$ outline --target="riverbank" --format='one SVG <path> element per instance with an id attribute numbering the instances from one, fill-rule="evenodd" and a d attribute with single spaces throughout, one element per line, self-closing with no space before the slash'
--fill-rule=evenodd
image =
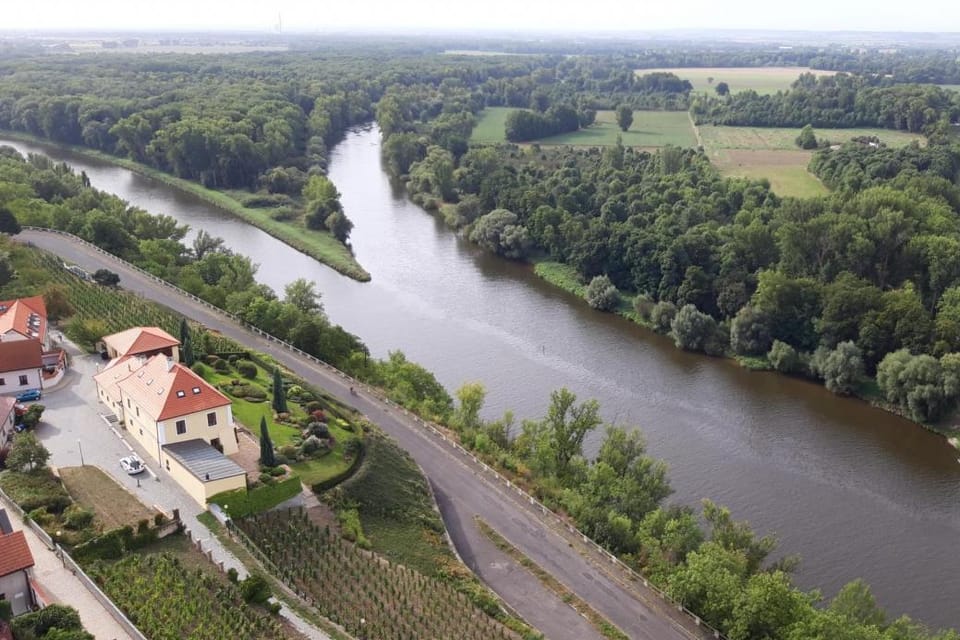
<path id="1" fill-rule="evenodd" d="M 868 376 L 854 391 L 854 397 L 874 407 L 902 418 L 916 425 L 946 438 L 960 438 L 960 424 L 957 411 L 951 412 L 937 423 L 924 423 L 913 420 L 884 399 L 874 378 Z M 533 273 L 548 283 L 584 300 L 587 287 L 580 280 L 579 275 L 572 266 L 548 260 L 533 260 Z M 620 292 L 620 304 L 612 312 L 652 332 L 657 332 L 652 324 L 646 321 L 636 312 L 633 302 L 636 296 L 627 295 Z M 739 366 L 751 371 L 775 371 L 765 356 L 753 357 L 734 356 L 728 353 L 722 357 L 738 362 Z"/>
<path id="2" fill-rule="evenodd" d="M 95 160 L 106 162 L 152 179 L 192 195 L 225 212 L 237 217 L 269 234 L 300 252 L 357 281 L 368 282 L 372 278 L 356 259 L 350 249 L 328 232 L 312 230 L 275 220 L 265 210 L 246 207 L 241 203 L 225 193 L 205 187 L 192 181 L 176 177 L 135 161 L 115 156 L 81 146 L 56 143 L 40 137 L 14 131 L 0 130 L 0 135 L 23 142 L 56 147 Z"/>

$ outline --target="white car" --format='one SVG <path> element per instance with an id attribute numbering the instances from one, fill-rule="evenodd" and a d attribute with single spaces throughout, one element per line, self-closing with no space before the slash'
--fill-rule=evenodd
<path id="1" fill-rule="evenodd" d="M 136 475 L 143 472 L 146 468 L 142 461 L 135 455 L 132 456 L 121 458 L 120 463 L 125 472 L 130 475 Z"/>

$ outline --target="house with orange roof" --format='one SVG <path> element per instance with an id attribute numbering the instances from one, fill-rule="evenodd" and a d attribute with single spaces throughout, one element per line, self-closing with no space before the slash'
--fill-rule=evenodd
<path id="1" fill-rule="evenodd" d="M 35 296 L 13 300 L 0 301 L 0 341 L 23 340 L 34 340 L 40 342 L 44 349 L 48 349 L 50 345 L 48 341 L 48 331 L 47 310 L 42 296 Z"/>
<path id="2" fill-rule="evenodd" d="M 0 600 L 6 600 L 11 604 L 14 616 L 29 612 L 38 604 L 37 599 L 31 584 L 31 570 L 35 563 L 23 531 L 16 531 L 8 533 L 0 533 Z"/>
<path id="3" fill-rule="evenodd" d="M 101 352 L 106 352 L 110 359 L 126 356 L 134 356 L 138 355 L 147 357 L 161 353 L 170 357 L 175 361 L 180 361 L 179 352 L 180 341 L 158 327 L 135 327 L 121 332 L 106 336 L 102 340 Z"/>
<path id="4" fill-rule="evenodd" d="M 16 415 L 15 409 L 17 404 L 14 398 L 7 396 L 0 396 L 0 449 L 13 438 Z"/>
<path id="5" fill-rule="evenodd" d="M 239 451 L 239 441 L 233 418 L 231 400 L 188 368 L 162 352 L 149 357 L 123 354 L 109 363 L 108 367 L 94 376 L 99 400 L 109 407 L 132 437 L 203 506 L 211 495 L 222 492 L 246 487 L 245 471 L 227 456 Z"/>

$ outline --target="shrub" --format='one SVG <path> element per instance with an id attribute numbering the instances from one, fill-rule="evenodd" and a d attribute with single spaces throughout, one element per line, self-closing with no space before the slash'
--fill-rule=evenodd
<path id="1" fill-rule="evenodd" d="M 256 385 L 246 385 L 246 395 L 247 399 L 255 400 L 259 400 L 261 401 L 267 399 L 267 393 L 260 387 Z"/>
<path id="2" fill-rule="evenodd" d="M 312 422 L 307 426 L 306 433 L 307 436 L 315 436 L 321 439 L 330 439 L 330 433 L 327 423 L 317 422 Z"/>
<path id="3" fill-rule="evenodd" d="M 230 365 L 228 361 L 221 359 L 217 359 L 213 364 L 214 369 L 219 372 L 223 373 L 229 371 Z"/>
<path id="4" fill-rule="evenodd" d="M 246 578 L 238 583 L 242 597 L 247 603 L 263 604 L 269 600 L 272 594 L 269 584 L 264 576 L 258 572 L 253 572 Z"/>
<path id="5" fill-rule="evenodd" d="M 203 378 L 207 378 L 206 377 L 208 370 L 206 366 L 202 362 L 198 361 L 191 366 L 191 369 L 194 373 Z"/>
<path id="6" fill-rule="evenodd" d="M 297 447 L 292 445 L 284 445 L 279 448 L 278 452 L 280 456 L 286 458 L 290 461 L 294 461 L 297 459 L 299 452 Z"/>
<path id="7" fill-rule="evenodd" d="M 93 512 L 78 505 L 74 504 L 67 508 L 64 512 L 64 522 L 66 527 L 77 531 L 82 530 L 90 526 L 93 522 L 94 516 Z"/>
<path id="8" fill-rule="evenodd" d="M 650 321 L 652 311 L 656 304 L 650 297 L 644 294 L 638 294 L 633 302 L 634 310 L 643 321 Z"/>
<path id="9" fill-rule="evenodd" d="M 824 380 L 826 386 L 830 391 L 842 395 L 849 395 L 864 376 L 864 364 L 861 350 L 851 341 L 838 343 L 836 349 L 829 351 L 822 348 L 817 350 L 811 362 L 811 369 Z"/>
<path id="10" fill-rule="evenodd" d="M 304 405 L 304 409 L 307 414 L 313 415 L 317 411 L 323 411 L 323 404 L 315 400 L 313 400 L 308 402 Z"/>
<path id="11" fill-rule="evenodd" d="M 715 320 L 710 316 L 700 311 L 692 304 L 688 304 L 678 311 L 671 323 L 671 332 L 676 346 L 689 351 L 706 351 L 708 343 L 714 335 L 717 328 Z"/>
<path id="12" fill-rule="evenodd" d="M 305 456 L 311 456 L 317 453 L 321 449 L 326 449 L 325 444 L 317 436 L 311 435 L 305 439 L 300 448 L 300 453 Z"/>
<path id="13" fill-rule="evenodd" d="M 590 307 L 603 311 L 612 311 L 619 303 L 620 296 L 617 289 L 608 276 L 602 275 L 593 278 L 587 287 L 585 297 Z"/>
<path id="14" fill-rule="evenodd" d="M 235 365 L 239 374 L 244 377 L 250 379 L 256 378 L 258 371 L 257 366 L 252 362 L 248 360 L 241 360 Z"/>
<path id="15" fill-rule="evenodd" d="M 261 484 L 266 485 L 272 484 L 274 482 L 274 478 L 271 474 L 266 472 L 261 472 L 258 477 L 258 480 Z"/>
<path id="16" fill-rule="evenodd" d="M 676 305 L 668 301 L 661 301 L 652 308 L 650 315 L 650 321 L 653 325 L 653 327 L 658 333 L 667 334 L 671 329 L 671 324 L 677 313 Z"/>
<path id="17" fill-rule="evenodd" d="M 212 366 L 215 365 L 216 362 L 220 360 L 220 357 L 214 354 L 210 354 L 205 357 L 205 359 L 206 363 Z"/>
<path id="18" fill-rule="evenodd" d="M 52 514 L 49 513 L 45 507 L 39 507 L 27 513 L 28 518 L 42 527 L 46 527 L 52 524 L 56 521 L 56 517 Z"/>
<path id="19" fill-rule="evenodd" d="M 229 581 L 235 584 L 238 583 L 239 575 L 237 569 L 233 567 L 229 567 L 227 571 L 227 577 Z"/>

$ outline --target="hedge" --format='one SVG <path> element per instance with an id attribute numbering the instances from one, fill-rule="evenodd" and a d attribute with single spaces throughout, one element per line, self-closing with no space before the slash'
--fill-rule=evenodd
<path id="1" fill-rule="evenodd" d="M 213 496 L 207 501 L 220 505 L 231 518 L 238 519 L 253 514 L 264 512 L 293 497 L 301 492 L 301 483 L 299 477 L 295 476 L 274 484 L 264 485 L 251 490 L 241 489 L 223 492 Z"/>
<path id="2" fill-rule="evenodd" d="M 362 441 L 358 441 L 361 447 L 348 468 L 336 475 L 311 485 L 311 490 L 315 493 L 321 493 L 339 484 L 353 475 L 363 461 L 366 453 L 366 448 Z"/>

